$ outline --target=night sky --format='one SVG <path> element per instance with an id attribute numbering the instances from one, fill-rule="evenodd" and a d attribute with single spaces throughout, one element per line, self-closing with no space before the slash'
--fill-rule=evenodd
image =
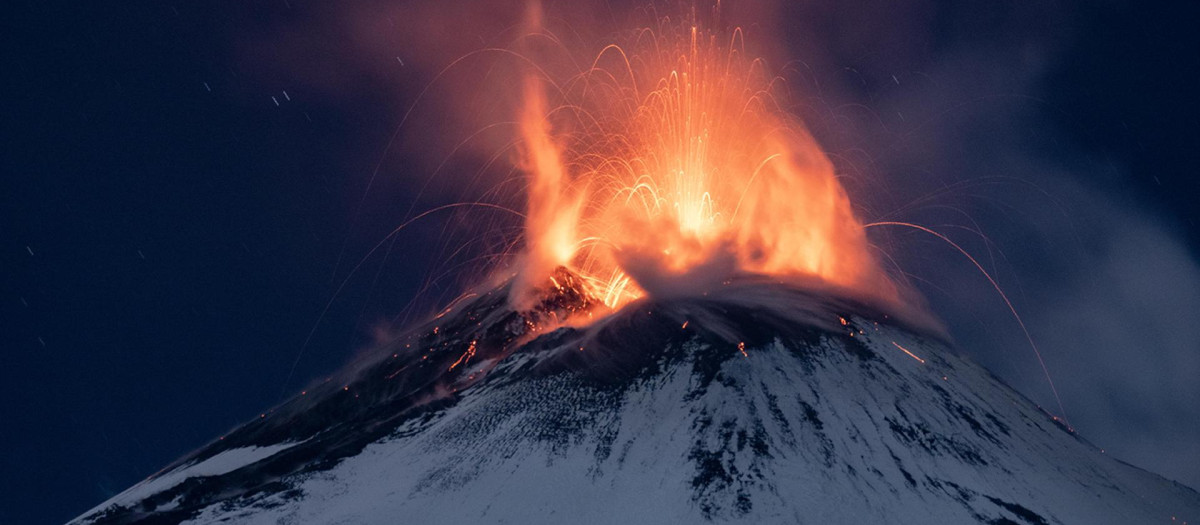
<path id="1" fill-rule="evenodd" d="M 408 230 L 346 282 L 351 267 L 412 211 L 478 195 L 440 180 L 422 192 L 423 175 L 435 168 L 469 126 L 440 114 L 435 96 L 388 147 L 403 114 L 440 67 L 464 52 L 503 40 L 503 21 L 519 17 L 518 3 L 489 4 L 486 10 L 460 0 L 440 4 L 440 16 L 430 16 L 432 2 L 129 2 L 118 4 L 25 1 L 8 6 L 3 37 L 4 142 L 0 196 L 0 334 L 0 523 L 58 523 L 73 518 L 346 362 L 384 329 L 436 309 L 475 277 L 471 265 L 447 265 L 456 244 L 441 233 L 459 226 L 439 218 Z M 1200 83 L 1200 17 L 1193 4 L 1105 1 L 1053 3 L 917 0 L 847 8 L 840 2 L 793 2 L 769 12 L 784 55 L 803 64 L 798 109 L 843 172 L 861 215 L 941 226 L 981 258 L 1009 292 L 1045 356 L 1075 428 L 1109 454 L 1200 488 L 1200 207 L 1200 114 L 1196 90 Z M 963 349 L 1034 400 L 1052 407 L 1040 371 L 1017 326 L 985 280 L 951 251 L 919 236 L 893 232 L 879 239 L 907 271 L 933 283 L 920 285 Z M 613 1 L 598 36 L 615 29 L 629 5 Z M 548 12 L 562 14 L 571 3 L 548 2 Z M 430 48 L 451 35 L 459 45 Z M 956 226 L 978 227 L 988 240 Z"/>

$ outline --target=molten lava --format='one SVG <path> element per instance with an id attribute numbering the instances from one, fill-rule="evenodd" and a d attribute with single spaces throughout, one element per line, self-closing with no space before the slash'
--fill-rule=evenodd
<path id="1" fill-rule="evenodd" d="M 820 281 L 862 295 L 888 301 L 897 299 L 897 288 L 880 269 L 832 165 L 806 129 L 784 109 L 785 83 L 768 73 L 763 60 L 746 57 L 742 30 L 709 32 L 688 21 L 663 23 L 634 33 L 627 44 L 607 44 L 581 73 L 557 83 L 538 68 L 527 75 L 520 124 L 522 144 L 520 166 L 528 175 L 525 261 L 514 288 L 514 303 L 558 266 L 568 267 L 584 277 L 597 295 L 612 309 L 645 294 L 661 296 L 703 292 L 728 280 L 735 273 L 755 273 Z"/>

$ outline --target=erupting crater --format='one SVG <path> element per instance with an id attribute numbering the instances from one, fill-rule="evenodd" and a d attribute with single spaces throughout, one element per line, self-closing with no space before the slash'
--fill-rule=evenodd
<path id="1" fill-rule="evenodd" d="M 742 29 L 706 30 L 690 17 L 631 32 L 624 41 L 607 44 L 585 64 L 591 65 L 567 79 L 550 78 L 544 69 L 531 68 L 525 81 L 520 122 L 521 155 L 519 165 L 528 176 L 525 251 L 513 297 L 516 306 L 527 307 L 529 287 L 560 265 L 577 272 L 609 308 L 616 308 L 646 294 L 661 297 L 697 295 L 741 272 L 820 281 L 888 305 L 900 302 L 901 292 L 876 262 L 863 229 L 831 163 L 801 123 L 787 111 L 787 83 L 770 73 L 765 61 L 747 55 Z M 530 32 L 536 32 L 538 16 L 530 16 Z"/>

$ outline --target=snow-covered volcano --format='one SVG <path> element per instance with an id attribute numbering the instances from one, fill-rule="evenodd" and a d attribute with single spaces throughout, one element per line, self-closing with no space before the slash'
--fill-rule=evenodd
<path id="1" fill-rule="evenodd" d="M 1138 524 L 1200 522 L 1200 493 L 1111 458 L 949 346 L 853 301 L 831 299 L 764 279 L 742 278 L 700 298 L 637 302 L 604 319 L 584 324 L 596 305 L 571 274 L 560 269 L 536 308 L 523 314 L 509 309 L 504 288 L 476 295 L 346 371 L 239 428 L 81 516 L 74 523 L 589 523 L 839 523 Z"/>

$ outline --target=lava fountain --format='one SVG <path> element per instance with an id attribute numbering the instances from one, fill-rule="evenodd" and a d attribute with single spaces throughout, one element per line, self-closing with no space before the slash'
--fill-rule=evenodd
<path id="1" fill-rule="evenodd" d="M 521 143 L 518 166 L 528 176 L 524 255 L 510 299 L 519 308 L 529 302 L 535 284 L 544 282 L 555 268 L 565 266 L 581 276 L 608 307 L 615 309 L 643 295 L 664 296 L 702 293 L 742 272 L 820 283 L 888 304 L 899 301 L 899 291 L 872 256 L 866 236 L 830 161 L 800 121 L 786 110 L 788 84 L 769 70 L 765 60 L 747 55 L 744 32 L 739 28 L 723 31 L 703 28 L 694 15 L 677 21 L 667 18 L 602 47 L 577 74 L 558 80 L 534 65 L 525 74 L 519 123 Z M 531 10 L 530 31 L 539 31 L 536 10 Z"/>

